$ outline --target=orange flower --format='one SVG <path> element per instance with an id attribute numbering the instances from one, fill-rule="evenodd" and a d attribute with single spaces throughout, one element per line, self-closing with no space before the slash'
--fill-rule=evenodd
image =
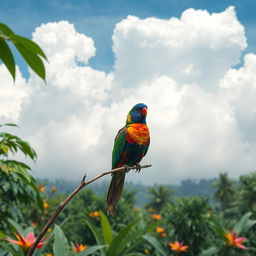
<path id="1" fill-rule="evenodd" d="M 45 186 L 38 184 L 40 185 L 37 185 L 38 190 L 41 192 L 45 192 L 46 190 Z"/>
<path id="2" fill-rule="evenodd" d="M 34 244 L 36 240 L 35 236 L 33 232 L 29 232 L 26 237 L 26 238 L 22 235 L 18 234 L 20 233 L 15 233 L 15 235 L 18 240 L 13 240 L 9 238 L 5 239 L 8 241 L 14 244 L 16 244 L 22 247 L 24 251 L 28 251 L 30 247 Z M 42 239 L 36 247 L 38 249 L 42 247 L 45 243 L 44 242 L 45 239 Z"/>
<path id="3" fill-rule="evenodd" d="M 155 220 L 160 220 L 162 218 L 161 215 L 157 214 L 153 214 L 152 213 L 151 218 Z"/>
<path id="4" fill-rule="evenodd" d="M 81 244 L 77 244 L 76 242 L 74 249 L 75 252 L 78 253 L 87 249 L 89 246 Z"/>
<path id="5" fill-rule="evenodd" d="M 166 237 L 168 235 L 165 233 L 161 233 L 162 238 L 163 237 Z"/>
<path id="6" fill-rule="evenodd" d="M 176 240 L 173 244 L 172 242 L 168 243 L 168 244 L 171 248 L 173 251 L 184 252 L 186 252 L 188 250 L 189 246 L 185 245 L 183 245 L 184 242 L 182 241 L 181 243 L 177 241 Z"/>
<path id="7" fill-rule="evenodd" d="M 49 253 L 48 253 L 43 256 L 53 256 L 53 254 Z"/>
<path id="8" fill-rule="evenodd" d="M 144 249 L 144 253 L 147 254 L 151 253 L 150 252 L 149 249 L 145 248 L 147 249 Z"/>
<path id="9" fill-rule="evenodd" d="M 248 248 L 241 244 L 247 239 L 244 237 L 237 237 L 237 233 L 233 231 L 232 232 L 228 231 L 224 234 L 226 239 L 227 239 L 226 244 L 229 246 L 240 248 L 244 250 L 247 250 Z"/>
<path id="10" fill-rule="evenodd" d="M 51 188 L 51 192 L 55 192 L 59 189 L 55 186 L 54 186 Z"/>
<path id="11" fill-rule="evenodd" d="M 49 205 L 48 204 L 44 198 L 43 201 L 43 206 L 45 209 L 48 208 Z"/>
<path id="12" fill-rule="evenodd" d="M 92 211 L 94 212 L 90 212 L 89 215 L 91 217 L 99 217 L 100 216 L 100 212 L 98 211 Z"/>
<path id="13" fill-rule="evenodd" d="M 31 225 L 32 226 L 34 227 L 38 225 L 38 223 L 34 222 L 32 222 Z"/>
<path id="14" fill-rule="evenodd" d="M 166 230 L 164 228 L 160 227 L 156 227 L 155 231 L 158 233 L 162 233 Z"/>

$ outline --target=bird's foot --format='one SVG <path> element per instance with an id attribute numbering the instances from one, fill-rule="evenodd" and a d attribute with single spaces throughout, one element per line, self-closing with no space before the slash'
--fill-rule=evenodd
<path id="1" fill-rule="evenodd" d="M 127 174 L 130 170 L 130 166 L 129 166 L 125 164 L 125 165 L 122 166 L 125 168 L 125 172 L 127 172 Z"/>
<path id="2" fill-rule="evenodd" d="M 135 172 L 139 173 L 141 170 L 141 165 L 137 163 L 136 165 L 136 169 Z"/>

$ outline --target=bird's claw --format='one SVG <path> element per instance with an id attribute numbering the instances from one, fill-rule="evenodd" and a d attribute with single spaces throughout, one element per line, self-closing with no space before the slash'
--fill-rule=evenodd
<path id="1" fill-rule="evenodd" d="M 125 168 L 125 172 L 129 172 L 130 171 L 130 167 L 129 166 L 125 164 L 125 165 L 122 166 Z"/>
<path id="2" fill-rule="evenodd" d="M 137 163 L 136 165 L 136 169 L 135 172 L 139 173 L 141 170 L 141 165 Z"/>

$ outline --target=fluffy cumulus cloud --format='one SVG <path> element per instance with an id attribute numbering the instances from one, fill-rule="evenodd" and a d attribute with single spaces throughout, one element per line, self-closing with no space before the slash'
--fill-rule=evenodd
<path id="1" fill-rule="evenodd" d="M 0 90 L 0 114 L 1 120 L 6 121 L 18 121 L 22 107 L 27 98 L 28 98 L 30 93 L 30 89 L 27 87 L 25 79 L 23 78 L 22 77 L 18 67 L 16 67 L 16 78 L 15 85 L 12 78 L 3 64 L 1 64 L 0 67 L 0 75 L 1 79 Z"/>
<path id="2" fill-rule="evenodd" d="M 0 111 L 1 120 L 10 119 L 18 122 L 22 128 L 20 133 L 34 146 L 38 153 L 38 159 L 34 174 L 41 177 L 77 179 L 82 176 L 84 171 L 91 175 L 110 167 L 113 139 L 117 131 L 124 124 L 127 113 L 134 104 L 144 101 L 149 107 L 148 122 L 151 133 L 151 146 L 144 161 L 154 166 L 138 175 L 129 175 L 128 179 L 148 183 L 178 183 L 181 179 L 215 177 L 221 171 L 228 171 L 235 176 L 253 170 L 256 163 L 256 138 L 254 130 L 256 123 L 256 105 L 255 101 L 256 91 L 256 55 L 251 53 L 244 56 L 244 60 L 240 60 L 242 52 L 246 47 L 246 39 L 244 29 L 237 19 L 234 7 L 230 7 L 219 13 L 209 13 L 204 10 L 189 9 L 184 11 L 180 18 L 172 18 L 165 20 L 154 18 L 141 19 L 138 17 L 130 16 L 116 24 L 113 34 L 113 51 L 115 55 L 114 72 L 108 73 L 90 68 L 90 60 L 96 53 L 93 40 L 85 35 L 78 33 L 73 25 L 66 21 L 43 24 L 33 32 L 33 39 L 38 42 L 47 54 L 49 61 L 46 65 L 47 71 L 47 86 L 32 73 L 26 82 L 20 74 L 14 92 L 11 80 L 4 68 L 0 67 L 3 80 L 3 91 Z M 239 68 L 232 68 L 241 61 Z"/>
<path id="3" fill-rule="evenodd" d="M 229 68 L 229 67 L 238 63 L 241 51 L 246 47 L 246 40 L 244 36 L 244 28 L 238 21 L 235 14 L 234 8 L 230 7 L 223 12 L 210 14 L 204 10 L 199 10 L 189 9 L 183 12 L 180 18 L 172 18 L 168 20 L 162 20 L 154 18 L 141 19 L 133 16 L 129 16 L 118 24 L 115 29 L 113 37 L 113 48 L 116 58 L 115 68 L 116 70 L 116 80 L 122 84 L 130 86 L 138 85 L 143 81 L 147 80 L 160 75 L 166 75 L 173 78 L 177 81 L 183 83 L 195 83 L 204 84 L 205 88 L 215 87 L 218 82 Z"/>

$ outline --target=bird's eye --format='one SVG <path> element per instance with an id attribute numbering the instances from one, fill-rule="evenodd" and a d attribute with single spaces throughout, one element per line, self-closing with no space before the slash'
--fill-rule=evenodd
<path id="1" fill-rule="evenodd" d="M 135 109 L 137 113 L 138 112 L 140 111 L 140 108 L 137 108 Z"/>

